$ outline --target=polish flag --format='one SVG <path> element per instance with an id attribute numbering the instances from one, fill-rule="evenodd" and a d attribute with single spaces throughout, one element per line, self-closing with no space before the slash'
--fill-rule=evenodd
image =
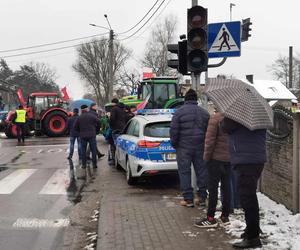
<path id="1" fill-rule="evenodd" d="M 149 93 L 147 97 L 144 99 L 146 100 L 144 100 L 139 104 L 137 105 L 136 110 L 140 110 L 145 108 L 150 98 L 151 94 Z"/>
<path id="2" fill-rule="evenodd" d="M 64 101 L 68 101 L 70 98 L 67 92 L 67 88 L 65 87 L 64 86 L 61 90 L 61 91 L 63 94 L 63 99 Z"/>

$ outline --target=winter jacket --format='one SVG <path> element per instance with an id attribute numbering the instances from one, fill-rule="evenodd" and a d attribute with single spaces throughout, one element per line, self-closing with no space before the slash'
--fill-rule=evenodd
<path id="1" fill-rule="evenodd" d="M 130 112 L 125 112 L 125 124 L 128 124 L 126 123 L 134 117 L 134 113 Z"/>
<path id="2" fill-rule="evenodd" d="M 229 152 L 228 135 L 227 133 L 223 132 L 223 131 L 220 127 L 220 123 L 224 118 L 222 114 L 221 113 L 218 113 L 214 114 L 210 117 L 206 133 L 205 140 L 205 146 L 203 159 L 207 161 L 212 160 L 216 160 L 226 162 L 230 162 Z"/>
<path id="3" fill-rule="evenodd" d="M 208 123 L 209 115 L 207 111 L 200 107 L 198 105 L 197 101 L 186 101 L 183 106 L 178 109 L 175 113 L 171 121 L 170 134 L 171 143 L 174 148 L 181 148 L 193 150 L 199 149 L 204 150 L 204 141 Z"/>
<path id="4" fill-rule="evenodd" d="M 89 113 L 90 113 L 95 116 L 95 117 L 99 119 L 99 116 L 96 110 L 90 109 Z"/>
<path id="5" fill-rule="evenodd" d="M 79 116 L 77 115 L 72 115 L 74 116 L 69 117 L 67 121 L 67 126 L 69 133 L 70 137 L 79 137 L 79 132 L 74 129 L 74 126 L 75 122 Z"/>
<path id="6" fill-rule="evenodd" d="M 252 131 L 240 124 L 228 118 L 224 118 L 224 119 L 221 123 L 222 129 L 229 134 L 229 141 L 230 161 L 233 166 L 237 165 L 246 164 L 264 164 L 266 161 L 266 130 L 264 129 L 254 130 Z"/>
<path id="7" fill-rule="evenodd" d="M 96 135 L 96 131 L 99 131 L 100 127 L 100 122 L 98 118 L 94 115 L 89 112 L 84 112 L 78 117 L 79 118 L 75 121 L 74 128 L 78 133 L 79 131 L 80 138 L 88 138 L 95 137 Z"/>
<path id="8" fill-rule="evenodd" d="M 113 106 L 111 110 L 110 119 L 109 123 L 112 130 L 113 131 L 122 131 L 126 124 L 126 115 L 124 109 L 120 104 L 116 104 L 118 105 Z"/>

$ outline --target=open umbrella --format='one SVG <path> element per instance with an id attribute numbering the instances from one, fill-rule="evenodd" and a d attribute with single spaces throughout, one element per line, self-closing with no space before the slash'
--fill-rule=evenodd
<path id="1" fill-rule="evenodd" d="M 258 93 L 254 87 L 250 85 L 239 80 L 227 80 L 216 78 L 212 78 L 214 79 L 209 79 L 209 81 L 205 88 L 204 92 L 209 98 L 216 106 L 219 111 L 224 114 L 224 116 L 229 118 L 243 125 L 251 130 L 260 129 L 264 129 L 273 127 L 273 112 L 270 106 L 264 98 Z"/>
<path id="2" fill-rule="evenodd" d="M 80 109 L 81 106 L 84 105 L 90 106 L 93 102 L 94 104 L 94 101 L 89 99 L 81 99 L 73 101 L 70 105 L 71 110 L 73 110 L 75 108 Z"/>

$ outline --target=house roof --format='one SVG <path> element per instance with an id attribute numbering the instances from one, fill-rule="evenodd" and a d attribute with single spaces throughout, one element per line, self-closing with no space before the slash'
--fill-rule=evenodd
<path id="1" fill-rule="evenodd" d="M 243 79 L 243 81 L 255 87 L 255 88 L 259 93 L 262 96 L 268 101 L 273 100 L 288 100 L 297 99 L 297 97 L 286 87 L 280 81 L 270 80 L 254 80 L 252 85 L 248 80 Z"/>

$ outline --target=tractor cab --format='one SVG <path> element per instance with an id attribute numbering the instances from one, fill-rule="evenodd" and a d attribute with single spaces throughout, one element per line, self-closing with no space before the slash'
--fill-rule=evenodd
<path id="1" fill-rule="evenodd" d="M 145 108 L 150 109 L 176 108 L 183 104 L 183 100 L 179 98 L 178 87 L 178 82 L 177 78 L 167 78 L 161 77 L 163 78 L 153 78 L 145 79 L 142 81 L 138 91 L 138 99 L 144 100 L 147 98 L 149 98 L 148 102 Z"/>
<path id="2" fill-rule="evenodd" d="M 33 93 L 28 97 L 27 106 L 27 113 L 29 118 L 31 119 L 40 120 L 43 116 L 50 108 L 59 107 L 63 107 L 63 103 L 61 99 L 58 95 L 57 93 L 38 92 L 40 93 Z"/>

